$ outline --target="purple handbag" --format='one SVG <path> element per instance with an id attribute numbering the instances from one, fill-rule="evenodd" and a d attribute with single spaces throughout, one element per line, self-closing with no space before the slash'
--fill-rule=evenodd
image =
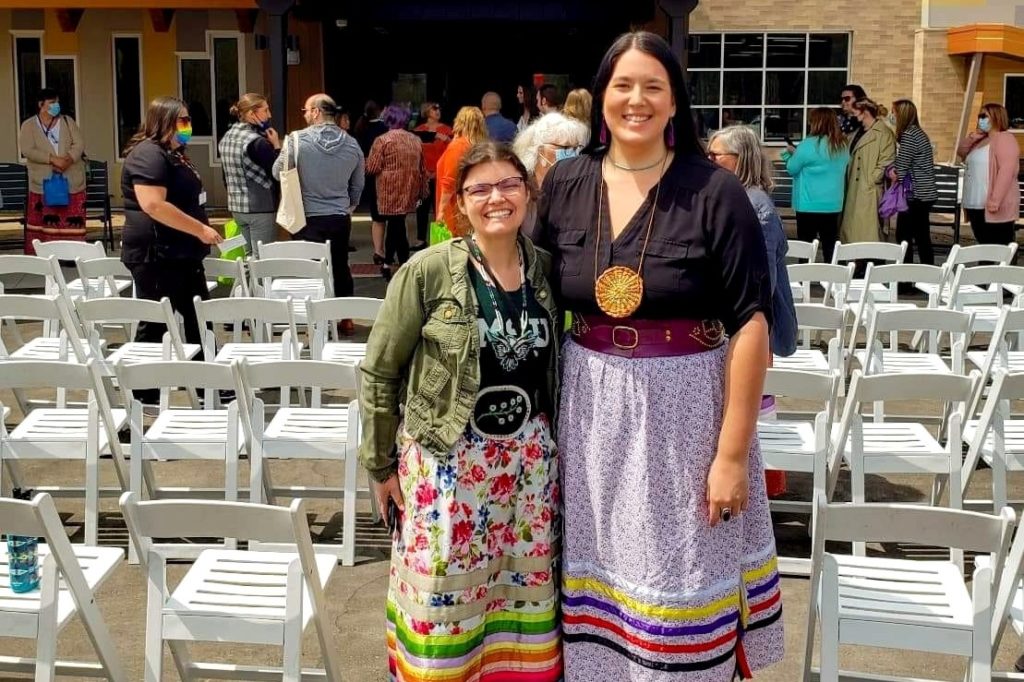
<path id="1" fill-rule="evenodd" d="M 894 183 L 884 191 L 879 204 L 879 214 L 881 218 L 888 219 L 898 214 L 908 210 L 908 200 L 912 192 L 912 182 L 910 174 L 908 172 L 902 180 Z"/>

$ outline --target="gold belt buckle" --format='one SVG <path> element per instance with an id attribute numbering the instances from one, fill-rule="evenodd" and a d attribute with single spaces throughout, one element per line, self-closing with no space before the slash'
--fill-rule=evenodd
<path id="1" fill-rule="evenodd" d="M 636 348 L 639 344 L 639 332 L 634 327 L 623 325 L 617 325 L 612 328 L 611 339 L 613 345 L 622 350 L 631 350 Z M 616 335 L 620 330 L 631 332 L 633 335 L 633 340 L 631 345 L 620 344 L 616 339 Z"/>

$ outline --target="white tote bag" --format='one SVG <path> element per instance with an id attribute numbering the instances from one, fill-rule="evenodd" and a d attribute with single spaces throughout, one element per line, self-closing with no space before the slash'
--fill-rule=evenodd
<path id="1" fill-rule="evenodd" d="M 297 167 L 299 151 L 299 143 L 294 133 L 286 137 L 284 148 L 281 153 L 285 155 L 284 167 L 280 173 L 281 198 L 275 221 L 293 235 L 305 227 L 306 223 L 299 176 Z M 289 168 L 289 146 L 294 147 L 294 155 L 295 165 Z"/>

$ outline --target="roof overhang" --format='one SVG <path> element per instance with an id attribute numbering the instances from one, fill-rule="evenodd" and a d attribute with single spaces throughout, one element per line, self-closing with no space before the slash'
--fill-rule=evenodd
<path id="1" fill-rule="evenodd" d="M 1024 59 L 1024 28 L 1001 24 L 972 24 L 951 28 L 947 32 L 947 50 L 949 55 L 965 55 L 982 54 Z"/>

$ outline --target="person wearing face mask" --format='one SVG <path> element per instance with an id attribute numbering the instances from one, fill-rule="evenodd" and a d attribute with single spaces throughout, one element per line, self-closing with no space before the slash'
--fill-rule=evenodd
<path id="1" fill-rule="evenodd" d="M 556 682 L 562 678 L 556 563 L 560 545 L 558 456 L 552 434 L 558 383 L 560 317 L 547 277 L 551 258 L 520 236 L 520 227 L 535 193 L 524 167 L 508 145 L 487 141 L 472 146 L 461 159 L 455 183 L 460 236 L 417 253 L 395 274 L 367 343 L 359 398 L 363 432 L 358 457 L 376 482 L 376 497 L 393 531 L 386 636 L 391 679 L 404 682 L 447 680 Z"/>
<path id="2" fill-rule="evenodd" d="M 86 236 L 85 216 L 86 180 L 84 153 L 84 139 L 76 122 L 71 117 L 62 114 L 58 93 L 51 88 L 42 88 L 37 97 L 38 113 L 22 123 L 18 140 L 22 156 L 26 159 L 29 185 L 24 246 L 24 253 L 34 255 L 33 241 L 84 240 Z M 67 181 L 69 196 L 66 204 L 48 206 L 43 189 L 43 181 L 60 174 Z"/>
<path id="3" fill-rule="evenodd" d="M 520 133 L 513 144 L 514 151 L 522 161 L 535 185 L 541 186 L 548 172 L 557 162 L 577 156 L 579 152 L 589 141 L 589 125 L 559 112 L 542 115 Z M 524 234 L 532 239 L 536 221 L 535 209 L 531 206 L 522 228 Z"/>
<path id="4" fill-rule="evenodd" d="M 958 147 L 957 154 L 966 164 L 963 205 L 978 243 L 1007 244 L 1015 241 L 1015 225 L 1020 209 L 1020 191 L 1017 178 L 1019 171 L 1019 148 L 1014 134 L 1009 132 L 1009 119 L 1006 109 L 999 103 L 988 103 L 983 106 L 978 116 L 977 129 L 965 137 Z"/>
<path id="5" fill-rule="evenodd" d="M 878 105 L 868 98 L 854 102 L 853 111 L 864 132 L 851 143 L 850 160 L 846 176 L 846 189 L 842 220 L 840 228 L 840 239 L 843 243 L 880 241 L 880 221 L 878 211 L 887 167 L 893 163 L 896 157 L 896 141 L 894 133 L 878 116 Z"/>
<path id="6" fill-rule="evenodd" d="M 173 309 L 183 317 L 186 342 L 202 344 L 193 298 L 209 299 L 202 259 L 210 254 L 210 246 L 223 241 L 221 235 L 210 226 L 205 208 L 206 194 L 199 171 L 186 154 L 186 147 L 192 136 L 191 118 L 186 104 L 175 97 L 160 97 L 150 103 L 141 129 L 127 144 L 121 177 L 125 222 L 122 234 L 121 260 L 132 273 L 138 299 L 158 300 L 168 297 Z M 163 325 L 144 322 L 138 325 L 135 341 L 159 342 L 166 330 Z"/>
<path id="7" fill-rule="evenodd" d="M 279 197 L 279 188 L 272 175 L 273 166 L 280 152 L 281 142 L 277 132 L 271 125 L 271 116 L 268 102 L 264 96 L 256 93 L 246 93 L 228 111 L 237 119 L 221 140 L 218 146 L 228 198 L 228 208 L 245 239 L 245 254 L 250 255 L 258 242 L 269 243 L 275 241 L 277 232 L 276 214 Z"/>

